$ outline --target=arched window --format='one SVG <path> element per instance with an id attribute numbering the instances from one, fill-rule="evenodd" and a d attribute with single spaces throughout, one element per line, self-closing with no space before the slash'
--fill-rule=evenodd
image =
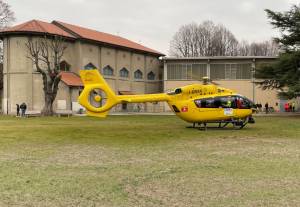
<path id="1" fill-rule="evenodd" d="M 60 65 L 60 70 L 63 71 L 70 71 L 70 66 L 71 68 L 70 64 L 68 64 L 64 59 L 62 62 L 61 60 L 59 67 Z"/>
<path id="2" fill-rule="evenodd" d="M 129 76 L 129 72 L 124 66 L 119 72 L 119 76 L 122 77 L 128 78 Z"/>
<path id="3" fill-rule="evenodd" d="M 92 63 L 88 63 L 88 64 L 84 66 L 84 67 L 85 70 L 89 70 L 96 69 L 96 65 L 95 67 Z"/>
<path id="4" fill-rule="evenodd" d="M 103 75 L 109 76 L 113 76 L 113 69 L 108 65 L 104 67 L 103 70 Z"/>
<path id="5" fill-rule="evenodd" d="M 140 71 L 139 69 L 135 71 L 134 74 L 134 78 L 137 79 L 143 79 L 143 72 L 142 74 L 141 69 Z"/>
<path id="6" fill-rule="evenodd" d="M 151 70 L 147 75 L 147 79 L 150 80 L 155 80 L 155 75 Z"/>

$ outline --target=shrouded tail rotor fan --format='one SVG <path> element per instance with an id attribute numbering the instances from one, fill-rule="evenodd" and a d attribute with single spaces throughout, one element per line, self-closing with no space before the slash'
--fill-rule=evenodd
<path id="1" fill-rule="evenodd" d="M 101 89 L 93 89 L 92 91 L 91 89 L 90 96 L 90 103 L 93 107 L 97 108 L 101 108 L 102 107 L 106 104 L 107 100 L 107 96 L 105 92 Z"/>

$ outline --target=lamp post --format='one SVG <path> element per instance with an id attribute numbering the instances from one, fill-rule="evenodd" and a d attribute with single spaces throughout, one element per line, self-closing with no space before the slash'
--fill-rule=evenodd
<path id="1" fill-rule="evenodd" d="M 251 69 L 251 73 L 252 77 L 251 75 L 252 85 L 252 100 L 254 104 L 255 102 L 255 66 L 252 66 Z"/>

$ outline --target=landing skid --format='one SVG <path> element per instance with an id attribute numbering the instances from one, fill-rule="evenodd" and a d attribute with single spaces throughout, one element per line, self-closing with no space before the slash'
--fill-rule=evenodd
<path id="1" fill-rule="evenodd" d="M 207 130 L 207 128 L 214 128 L 221 129 L 225 128 L 230 124 L 232 124 L 232 129 L 236 129 L 239 130 L 245 127 L 248 123 L 252 124 L 255 123 L 254 119 L 251 117 L 247 117 L 246 119 L 238 120 L 233 120 L 235 119 L 230 120 L 214 121 L 201 122 L 193 123 L 193 125 L 191 126 L 186 127 L 189 128 L 195 128 L 201 130 Z M 207 124 L 213 124 L 218 124 L 218 126 L 216 127 L 207 127 Z"/>

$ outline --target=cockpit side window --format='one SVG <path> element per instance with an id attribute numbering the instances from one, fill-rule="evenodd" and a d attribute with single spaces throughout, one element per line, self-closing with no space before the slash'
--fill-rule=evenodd
<path id="1" fill-rule="evenodd" d="M 240 96 L 221 96 L 223 97 L 205 98 L 201 99 L 197 99 L 194 101 L 197 107 L 200 108 L 229 108 L 248 109 L 252 108 L 254 104 L 248 99 L 246 97 Z"/>
<path id="2" fill-rule="evenodd" d="M 200 108 L 218 108 L 218 104 L 216 100 L 213 98 L 207 98 L 205 99 L 198 99 L 194 101 L 197 107 Z"/>
<path id="3" fill-rule="evenodd" d="M 223 108 L 236 108 L 236 104 L 235 97 L 229 96 L 225 96 L 227 97 L 220 97 L 220 103 L 221 101 L 220 107 Z"/>
<path id="4" fill-rule="evenodd" d="M 219 108 L 220 102 L 220 100 L 215 98 L 206 98 L 204 99 L 198 99 L 194 101 L 197 107 L 200 108 Z"/>
<path id="5" fill-rule="evenodd" d="M 197 107 L 200 108 L 236 108 L 236 104 L 235 97 L 231 96 L 225 96 L 223 97 L 207 98 L 201 99 L 197 99 L 194 101 Z"/>

